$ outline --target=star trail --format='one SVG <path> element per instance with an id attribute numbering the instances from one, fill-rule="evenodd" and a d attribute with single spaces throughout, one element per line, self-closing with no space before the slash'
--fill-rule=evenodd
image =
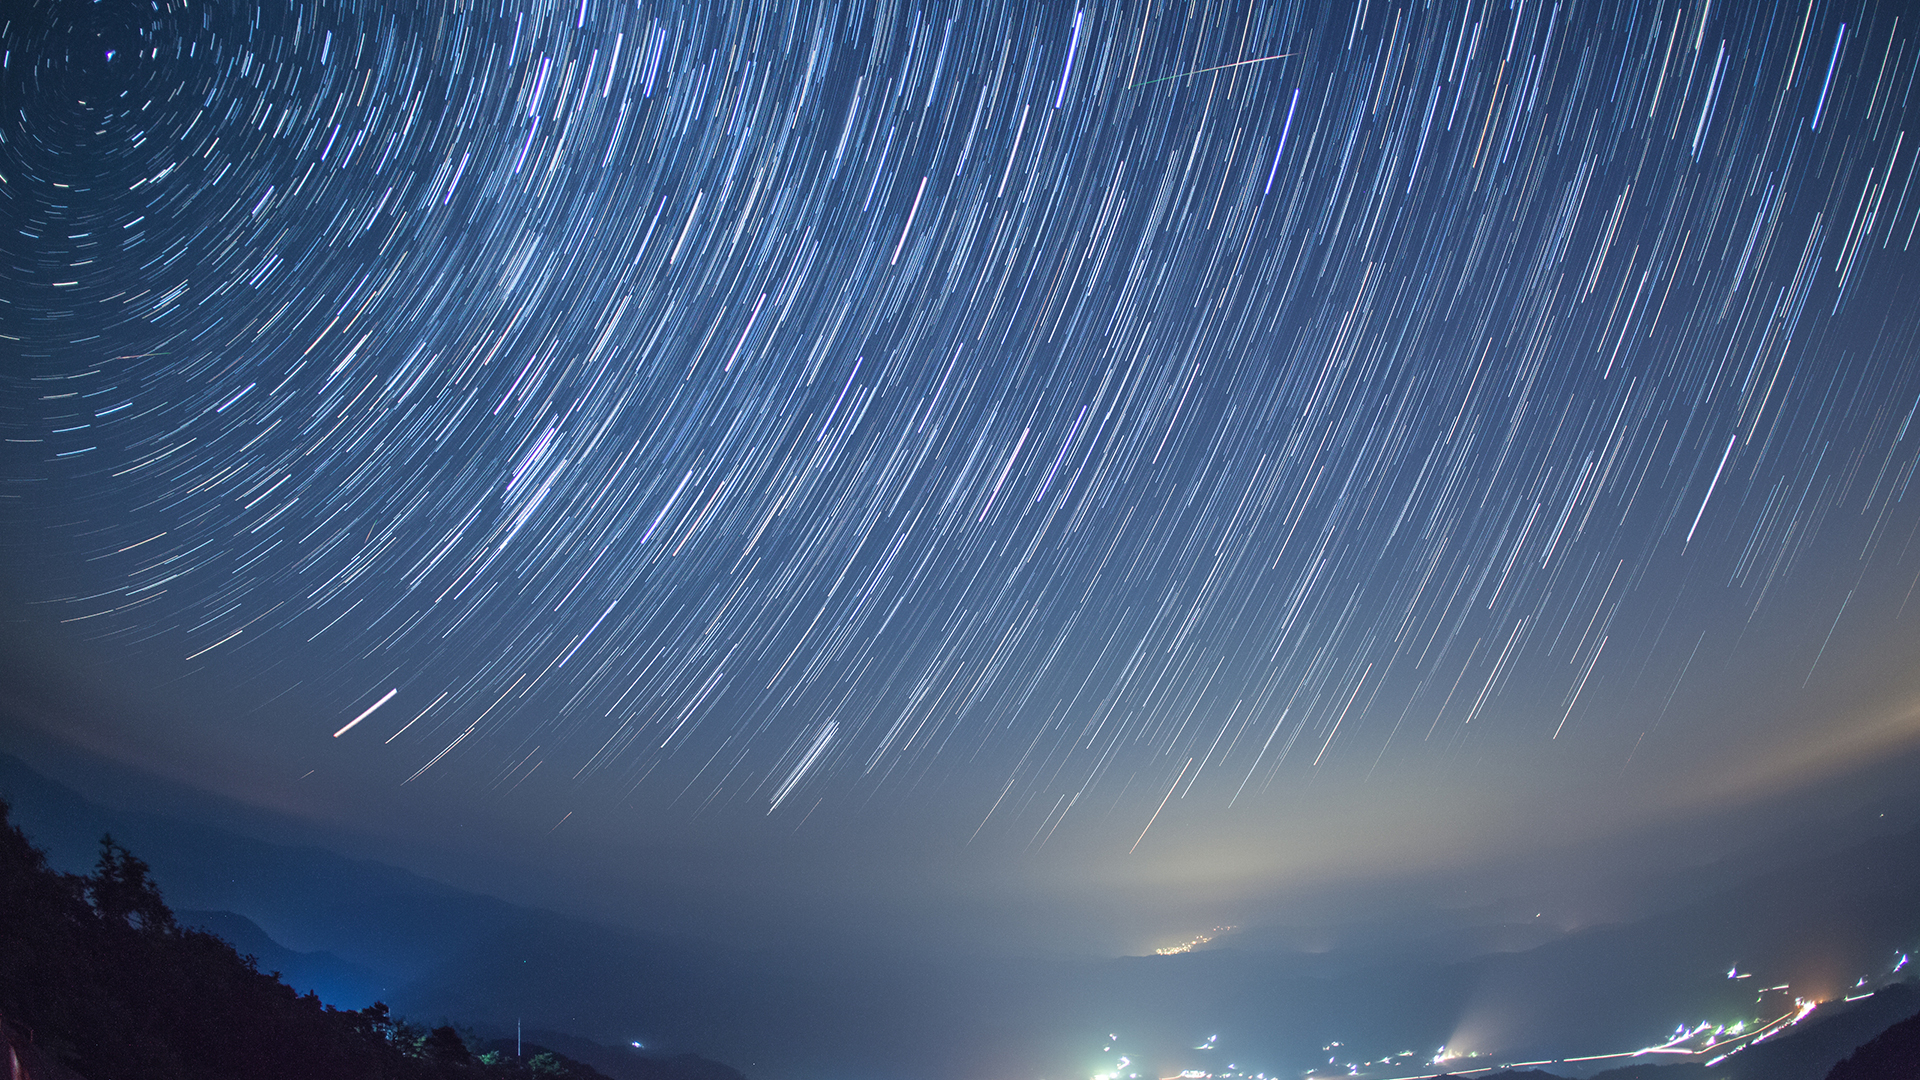
<path id="1" fill-rule="evenodd" d="M 1043 850 L 1059 830 L 1111 819 L 1110 847 L 1148 854 L 1169 819 L 1254 805 L 1309 786 L 1514 752 L 1613 776 L 1669 732 L 1740 730 L 1695 716 L 1688 691 L 1758 645 L 1779 683 L 1741 693 L 1798 694 L 1870 638 L 1911 659 L 1919 378 L 1914 243 L 1920 236 L 1915 21 L 1890 3 L 1109 4 L 238 3 L 30 0 L 5 15 L 0 163 L 0 429 L 9 617 L 27 633 L 70 645 L 76 675 L 185 712 L 216 712 L 308 768 L 495 799 L 531 776 L 693 815 L 735 812 L 795 829 L 819 806 L 867 814 L 929 800 L 952 810 L 947 841 Z"/>

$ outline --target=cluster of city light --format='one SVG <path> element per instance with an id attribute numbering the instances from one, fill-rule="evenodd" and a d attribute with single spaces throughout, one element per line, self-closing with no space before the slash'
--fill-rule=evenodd
<path id="1" fill-rule="evenodd" d="M 1232 926 L 1222 926 L 1213 928 L 1210 932 L 1197 935 L 1186 941 L 1173 946 L 1157 948 L 1154 950 L 1155 954 L 1164 956 L 1182 954 L 1191 952 L 1195 949 L 1212 941 L 1217 935 L 1236 929 Z"/>
<path id="2" fill-rule="evenodd" d="M 1235 1063 L 1230 1062 L 1220 1069 L 1187 1068 L 1168 1076 L 1154 1075 L 1154 1080 L 1279 1080 L 1264 1072 L 1241 1071 Z M 1110 1033 L 1101 1052 L 1118 1055 L 1112 1064 L 1104 1064 L 1090 1075 L 1090 1080 L 1140 1080 L 1141 1074 L 1133 1069 L 1134 1063 L 1130 1057 L 1117 1051 L 1119 1037 Z M 1191 1048 L 1197 1051 L 1210 1051 L 1218 1049 L 1218 1035 L 1211 1035 Z"/>
<path id="3" fill-rule="evenodd" d="M 1134 1064 L 1128 1055 L 1121 1053 L 1114 1062 L 1093 1073 L 1090 1080 L 1138 1080 L 1140 1074 L 1129 1069 Z M 1114 1053 L 1119 1041 L 1118 1034 L 1111 1033 L 1107 1036 L 1106 1044 L 1102 1049 L 1102 1053 Z"/>
<path id="4" fill-rule="evenodd" d="M 1321 1047 L 1327 1062 L 1301 1071 L 1301 1080 L 1332 1080 L 1337 1077 L 1359 1080 L 1420 1080 L 1434 1073 L 1415 1069 L 1443 1070 L 1457 1076 L 1553 1065 L 1583 1065 L 1606 1060 L 1666 1057 L 1717 1065 L 1736 1053 L 1776 1037 L 1809 1019 L 1825 1001 L 1794 995 L 1788 982 L 1759 989 L 1755 1002 L 1778 1001 L 1770 1018 L 1756 1017 L 1723 1022 L 1707 1021 L 1677 1025 L 1667 1040 L 1637 1049 L 1604 1054 L 1512 1061 L 1497 1059 L 1492 1053 L 1442 1045 L 1427 1059 L 1407 1049 L 1371 1060 L 1343 1060 L 1351 1051 L 1343 1042 L 1329 1042 Z M 1902 949 L 1883 976 L 1862 976 L 1839 1001 L 1861 1000 L 1894 981 L 1910 964 L 1910 952 Z M 1156 1080 L 1270 1080 L 1267 1073 L 1241 1070 L 1231 1062 L 1222 1069 L 1186 1068 Z M 1115 1064 L 1094 1073 L 1090 1080 L 1138 1080 L 1140 1073 L 1128 1070 L 1135 1062 L 1121 1054 Z M 1217 1051 L 1218 1035 L 1209 1036 L 1190 1048 L 1197 1051 Z M 1730 981 L 1755 977 L 1734 965 L 1725 974 Z M 1209 939 L 1203 935 L 1187 946 L 1158 950 L 1162 955 L 1186 950 Z M 1118 1037 L 1110 1035 L 1104 1051 L 1115 1052 Z"/>
<path id="5" fill-rule="evenodd" d="M 1344 1043 L 1336 1041 L 1322 1046 L 1322 1052 L 1329 1054 L 1326 1066 L 1316 1066 L 1303 1072 L 1305 1077 L 1356 1077 L 1369 1070 L 1411 1066 L 1418 1055 L 1412 1050 L 1403 1050 L 1374 1060 L 1341 1062 L 1339 1058 Z M 1436 1064 L 1462 1055 L 1443 1046 L 1435 1054 L 1431 1063 Z"/>
<path id="6" fill-rule="evenodd" d="M 1704 1022 L 1678 1025 L 1669 1039 L 1640 1049 L 1606 1054 L 1541 1059 L 1532 1061 L 1506 1061 L 1478 1068 L 1448 1068 L 1452 1074 L 1464 1076 L 1493 1071 L 1561 1064 L 1583 1064 L 1614 1059 L 1670 1056 L 1715 1066 L 1734 1054 L 1771 1039 L 1807 1020 L 1824 1001 L 1792 996 L 1791 1005 L 1768 1020 L 1754 1018 L 1725 1023 Z M 1862 976 L 1852 988 L 1861 992 L 1844 996 L 1845 1001 L 1860 1000 L 1890 982 L 1911 962 L 1908 950 L 1898 950 L 1892 967 L 1882 977 Z M 1427 1064 L 1437 1067 L 1482 1054 L 1457 1051 L 1443 1046 Z M 1791 994 L 1791 984 L 1783 983 L 1759 990 L 1756 1002 L 1765 1002 L 1770 994 Z M 1725 975 L 1730 980 L 1742 980 L 1754 977 L 1732 965 Z M 1384 1077 L 1380 1080 L 1419 1080 L 1417 1075 Z M 1352 1068 L 1347 1075 L 1360 1076 L 1359 1068 Z M 1320 1070 L 1308 1070 L 1309 1076 Z"/>

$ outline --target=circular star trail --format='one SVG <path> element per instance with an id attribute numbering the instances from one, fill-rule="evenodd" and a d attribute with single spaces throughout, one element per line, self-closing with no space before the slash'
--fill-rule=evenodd
<path id="1" fill-rule="evenodd" d="M 1913 244 L 1920 229 L 1915 25 L 1889 4 L 1178 4 L 291 4 L 34 0 L 6 16 L 0 155 L 3 513 L 15 620 L 92 658 L 89 679 L 165 672 L 167 693 L 303 746 L 332 735 L 387 783 L 511 785 L 531 774 L 774 816 L 938 798 L 980 833 L 1041 845 L 1064 822 L 1123 803 L 1129 836 L 1171 798 L 1254 801 L 1333 769 L 1448 762 L 1486 747 L 1600 746 L 1613 769 L 1659 724 L 1692 663 L 1775 633 L 1805 636 L 1780 686 L 1812 679 L 1834 626 L 1911 579 L 1917 393 Z"/>

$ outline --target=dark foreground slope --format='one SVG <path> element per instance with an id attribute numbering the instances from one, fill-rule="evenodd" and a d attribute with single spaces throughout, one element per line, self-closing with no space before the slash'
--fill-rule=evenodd
<path id="1" fill-rule="evenodd" d="M 525 1059 L 497 1048 L 477 1054 L 451 1025 L 428 1031 L 394 1017 L 383 1003 L 352 1012 L 331 1008 L 312 994 L 301 995 L 214 934 L 183 927 L 163 901 L 145 863 L 107 838 L 92 875 L 58 873 L 8 818 L 9 806 L 0 804 L 0 975 L 0 1010 L 7 1042 L 47 1074 L 69 1070 L 88 1080 L 458 1080 L 606 1080 L 603 1073 L 561 1054 L 529 1047 Z M 712 1062 L 657 1062 L 659 1080 L 709 1080 Z"/>
<path id="2" fill-rule="evenodd" d="M 1916 1015 L 1888 1029 L 1865 1044 L 1835 1066 L 1826 1080 L 1907 1080 L 1920 1075 L 1920 1015 Z"/>

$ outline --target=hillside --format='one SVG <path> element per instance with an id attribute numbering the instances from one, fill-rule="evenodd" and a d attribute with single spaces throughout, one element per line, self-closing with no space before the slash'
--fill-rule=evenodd
<path id="1" fill-rule="evenodd" d="M 187 926 L 166 904 L 146 862 L 106 836 L 93 871 L 85 875 L 57 872 L 10 818 L 10 806 L 0 800 L 0 942 L 0 1013 L 19 1076 L 91 1080 L 353 1080 L 609 1080 L 591 1065 L 540 1046 L 484 1046 L 447 1023 L 430 1029 L 394 1015 L 383 1002 L 349 1012 L 325 1004 L 313 993 L 301 994 L 215 933 Z M 652 1060 L 640 1074 L 652 1080 L 738 1080 L 739 1073 L 692 1057 Z"/>

